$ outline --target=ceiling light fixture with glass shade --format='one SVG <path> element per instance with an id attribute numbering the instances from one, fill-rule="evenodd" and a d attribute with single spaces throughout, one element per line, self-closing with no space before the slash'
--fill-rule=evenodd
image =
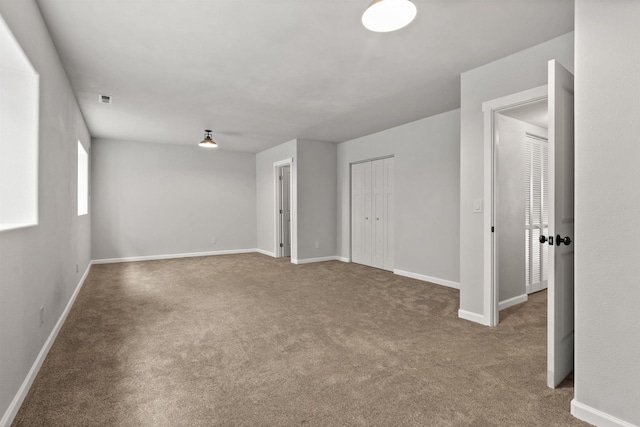
<path id="1" fill-rule="evenodd" d="M 205 130 L 204 138 L 199 144 L 200 147 L 211 148 L 217 148 L 218 146 L 216 142 L 212 140 L 211 130 Z"/>
<path id="2" fill-rule="evenodd" d="M 401 29 L 413 21 L 417 13 L 417 7 L 409 0 L 374 0 L 362 15 L 362 23 L 368 29 L 375 32 L 389 32 Z"/>

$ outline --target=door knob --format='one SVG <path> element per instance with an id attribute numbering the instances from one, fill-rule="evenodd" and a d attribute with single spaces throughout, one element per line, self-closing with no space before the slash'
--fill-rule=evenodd
<path id="1" fill-rule="evenodd" d="M 557 246 L 560 246 L 561 243 L 564 243 L 566 245 L 570 245 L 572 241 L 570 237 L 568 236 L 567 236 L 563 238 L 558 234 L 556 237 L 556 242 Z"/>
<path id="2" fill-rule="evenodd" d="M 553 236 L 549 236 L 549 237 L 542 235 L 539 237 L 539 241 L 542 245 L 543 244 L 547 241 L 549 245 L 553 245 Z"/>

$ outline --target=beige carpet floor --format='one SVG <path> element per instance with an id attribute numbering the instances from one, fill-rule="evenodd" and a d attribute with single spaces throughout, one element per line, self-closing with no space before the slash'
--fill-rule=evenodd
<path id="1" fill-rule="evenodd" d="M 246 254 L 93 266 L 80 294 L 14 422 L 14 426 L 488 426 L 561 426 L 586 425 L 570 416 L 571 381 L 554 391 L 545 386 L 546 344 L 545 292 L 532 295 L 528 302 L 501 312 L 502 324 L 490 329 L 458 318 L 459 291 L 407 278 L 359 265 L 334 262 L 300 265 L 258 254 Z"/>

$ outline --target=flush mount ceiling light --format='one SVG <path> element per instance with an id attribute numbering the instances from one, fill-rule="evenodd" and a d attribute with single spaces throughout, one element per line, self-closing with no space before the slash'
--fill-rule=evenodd
<path id="1" fill-rule="evenodd" d="M 401 29 L 413 21 L 417 13 L 416 6 L 409 0 L 374 0 L 366 10 L 362 17 L 362 23 L 368 29 L 375 32 L 389 32 Z"/>
<path id="2" fill-rule="evenodd" d="M 213 148 L 217 148 L 218 146 L 216 142 L 212 140 L 211 132 L 213 131 L 209 130 L 205 130 L 204 138 L 199 144 L 200 147 Z"/>

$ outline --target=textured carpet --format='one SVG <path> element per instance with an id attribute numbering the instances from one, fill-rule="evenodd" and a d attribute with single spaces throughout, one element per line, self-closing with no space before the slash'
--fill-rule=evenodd
<path id="1" fill-rule="evenodd" d="M 213 426 L 308 426 L 468 426 L 560 426 L 585 425 L 569 415 L 573 387 L 569 381 L 556 391 L 546 388 L 546 293 L 533 294 L 528 302 L 501 312 L 502 324 L 492 329 L 457 318 L 460 292 L 359 265 L 334 262 L 300 265 L 258 254 L 246 254 L 93 266 L 80 294 L 14 422 L 13 426 Z"/>

